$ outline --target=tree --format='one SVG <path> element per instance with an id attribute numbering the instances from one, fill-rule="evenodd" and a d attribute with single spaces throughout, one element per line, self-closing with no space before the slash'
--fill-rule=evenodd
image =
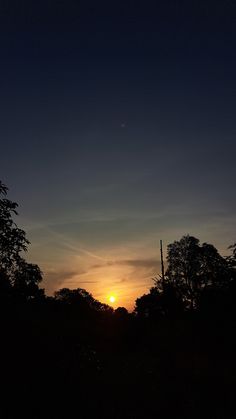
<path id="1" fill-rule="evenodd" d="M 162 314 L 161 299 L 161 294 L 159 290 L 155 287 L 151 287 L 149 294 L 145 294 L 137 299 L 136 298 L 135 308 L 135 312 L 139 317 L 146 318 L 158 318 Z"/>
<path id="2" fill-rule="evenodd" d="M 146 294 L 136 300 L 135 312 L 141 317 L 155 318 L 166 317 L 175 317 L 182 312 L 184 308 L 184 304 L 182 299 L 177 290 L 172 284 L 166 282 L 159 287 L 159 284 L 151 288 L 149 294 Z"/>
<path id="3" fill-rule="evenodd" d="M 116 318 L 123 319 L 127 318 L 129 315 L 128 310 L 124 307 L 119 307 L 115 309 L 114 314 Z"/>
<path id="4" fill-rule="evenodd" d="M 200 295 L 203 289 L 207 287 L 219 288 L 225 285 L 231 276 L 227 260 L 222 257 L 214 246 L 206 243 L 201 246 L 200 247 L 199 240 L 192 236 L 186 235 L 181 238 L 181 240 L 168 245 L 168 253 L 167 257 L 168 267 L 166 273 L 166 281 L 170 284 L 181 294 L 183 299 L 189 308 L 197 307 Z"/>
<path id="5" fill-rule="evenodd" d="M 25 232 L 17 227 L 12 217 L 17 214 L 16 208 L 19 206 L 16 203 L 11 201 L 6 198 L 8 189 L 0 180 L 0 271 L 6 273 L 11 280 L 12 274 L 19 263 L 21 259 L 20 252 L 27 250 L 27 246 L 29 243 L 25 236 Z"/>
<path id="6" fill-rule="evenodd" d="M 89 292 L 84 289 L 80 288 L 74 289 L 62 288 L 54 293 L 55 300 L 80 311 L 85 312 L 91 311 L 109 314 L 113 313 L 113 308 L 106 304 L 102 303 L 94 298 Z"/>
<path id="7" fill-rule="evenodd" d="M 18 204 L 6 198 L 8 189 L 0 180 L 0 292 L 5 293 L 13 293 L 16 295 L 23 295 L 27 298 L 33 298 L 43 294 L 43 290 L 39 290 L 38 285 L 42 278 L 41 271 L 37 265 L 29 264 L 24 260 L 21 254 L 22 252 L 26 252 L 29 241 L 27 240 L 25 232 L 17 226 L 13 219 L 14 216 L 18 215 L 17 210 Z"/>
<path id="8" fill-rule="evenodd" d="M 74 289 L 62 288 L 54 293 L 55 299 L 58 301 L 71 305 L 78 305 L 78 304 L 91 306 L 90 305 L 94 303 L 94 299 L 91 294 L 84 289 L 80 288 Z"/>
<path id="9" fill-rule="evenodd" d="M 39 288 L 39 284 L 42 280 L 42 274 L 39 267 L 37 265 L 28 263 L 22 259 L 15 273 L 14 277 L 14 281 L 13 288 L 15 295 L 27 300 L 31 300 L 36 299 L 38 300 L 44 297 L 44 290 Z"/>
<path id="10" fill-rule="evenodd" d="M 229 248 L 232 252 L 232 254 L 226 258 L 230 266 L 234 269 L 236 268 L 236 243 L 232 244 L 234 245 L 229 246 Z"/>

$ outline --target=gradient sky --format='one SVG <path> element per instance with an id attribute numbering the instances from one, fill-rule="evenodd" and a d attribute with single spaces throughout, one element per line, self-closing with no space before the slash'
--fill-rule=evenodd
<path id="1" fill-rule="evenodd" d="M 44 286 L 49 295 L 60 287 L 85 288 L 104 303 L 109 295 L 113 294 L 118 298 L 116 304 L 132 309 L 135 299 L 148 291 L 152 283 L 152 278 L 159 273 L 159 240 L 163 239 L 165 245 L 188 233 L 215 245 L 223 255 L 228 254 L 227 247 L 235 241 L 236 117 L 236 5 L 234 1 L 108 1 L 59 1 L 2 2 L 0 8 L 0 178 L 10 189 L 9 197 L 20 204 L 17 224 L 25 229 L 31 242 L 28 259 L 38 264 L 44 272 Z"/>

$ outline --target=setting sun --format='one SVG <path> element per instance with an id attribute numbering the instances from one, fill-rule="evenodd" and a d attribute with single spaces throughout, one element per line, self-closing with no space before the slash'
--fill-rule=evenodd
<path id="1" fill-rule="evenodd" d="M 114 296 L 110 296 L 109 299 L 110 303 L 114 303 L 116 299 Z"/>

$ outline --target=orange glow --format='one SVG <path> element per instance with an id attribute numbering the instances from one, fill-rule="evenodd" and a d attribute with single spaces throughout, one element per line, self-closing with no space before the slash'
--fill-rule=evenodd
<path id="1" fill-rule="evenodd" d="M 94 257 L 86 254 L 80 255 L 79 251 L 75 252 L 74 257 L 67 258 L 60 254 L 61 262 L 55 273 L 51 268 L 56 260 L 58 260 L 58 254 L 56 254 L 54 259 L 50 263 L 46 260 L 47 254 L 44 260 L 39 261 L 39 263 L 45 273 L 45 285 L 46 291 L 49 295 L 53 295 L 54 291 L 64 287 L 72 289 L 83 288 L 93 295 L 93 297 L 103 303 L 110 305 L 115 309 L 119 306 L 124 307 L 131 312 L 133 311 L 136 299 L 146 293 L 153 284 L 152 278 L 155 274 L 150 267 L 135 265 L 135 261 L 141 259 L 149 259 L 154 257 L 147 245 L 147 249 L 142 248 L 140 253 L 135 247 L 135 250 L 124 248 L 118 248 L 110 249 L 103 255 L 101 251 L 101 258 L 94 262 Z M 53 278 L 57 278 L 57 270 L 60 275 L 65 277 L 59 283 Z M 72 270 L 72 276 L 70 270 L 67 277 L 67 266 L 70 265 Z M 32 260 L 38 260 L 33 253 L 31 256 Z M 134 266 L 130 263 L 125 264 L 126 260 L 129 262 L 134 260 Z M 112 296 L 115 300 L 110 300 Z"/>

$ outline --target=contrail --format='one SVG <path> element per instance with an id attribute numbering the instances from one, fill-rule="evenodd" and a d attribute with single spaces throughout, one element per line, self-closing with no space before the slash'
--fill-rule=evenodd
<path id="1" fill-rule="evenodd" d="M 57 238 L 60 239 L 61 243 L 68 249 L 73 251 L 73 252 L 77 253 L 79 252 L 87 255 L 93 258 L 106 262 L 108 261 L 107 259 L 100 256 L 80 246 L 76 246 L 72 244 L 65 239 L 64 235 L 61 234 L 52 230 L 48 227 L 46 227 L 47 231 L 52 235 Z"/>

